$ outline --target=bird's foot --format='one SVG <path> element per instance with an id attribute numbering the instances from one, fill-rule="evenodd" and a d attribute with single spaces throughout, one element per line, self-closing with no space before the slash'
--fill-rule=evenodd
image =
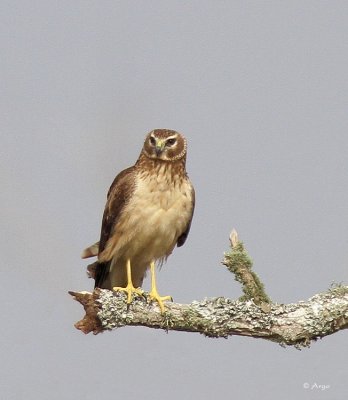
<path id="1" fill-rule="evenodd" d="M 156 288 L 152 288 L 151 292 L 149 294 L 150 301 L 156 301 L 160 307 L 161 313 L 162 315 L 165 311 L 165 307 L 163 302 L 166 301 L 173 301 L 172 297 L 170 296 L 160 296 Z"/>
<path id="2" fill-rule="evenodd" d="M 144 291 L 140 288 L 135 288 L 132 283 L 128 283 L 126 287 L 113 287 L 113 290 L 116 291 L 126 292 L 127 294 L 127 304 L 130 304 L 132 300 L 133 294 L 142 295 L 143 295 Z"/>

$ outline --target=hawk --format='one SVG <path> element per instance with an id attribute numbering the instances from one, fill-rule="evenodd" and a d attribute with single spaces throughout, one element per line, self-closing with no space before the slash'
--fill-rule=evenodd
<path id="1" fill-rule="evenodd" d="M 149 294 L 151 300 L 158 302 L 161 312 L 164 313 L 164 301 L 172 298 L 168 296 L 160 296 L 157 290 L 155 272 L 155 263 L 162 264 L 172 252 L 175 246 L 181 247 L 185 242 L 189 233 L 195 205 L 195 192 L 186 172 L 186 160 L 187 142 L 183 135 L 173 130 L 161 129 L 155 129 L 146 136 L 140 155 L 134 166 L 126 169 L 119 173 L 114 180 L 108 192 L 102 223 L 100 241 L 85 249 L 82 254 L 82 258 L 98 256 L 97 262 L 91 265 L 95 281 L 95 288 L 102 288 L 127 292 L 127 303 L 131 302 L 134 293 L 143 294 L 141 288 L 146 272 L 150 267 L 151 275 L 151 290 Z"/>

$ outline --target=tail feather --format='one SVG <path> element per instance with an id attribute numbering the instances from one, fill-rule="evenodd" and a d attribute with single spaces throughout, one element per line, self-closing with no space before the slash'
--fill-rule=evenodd
<path id="1" fill-rule="evenodd" d="M 81 253 L 81 258 L 84 259 L 92 257 L 97 256 L 99 252 L 99 242 L 97 242 L 83 250 L 82 255 Z"/>

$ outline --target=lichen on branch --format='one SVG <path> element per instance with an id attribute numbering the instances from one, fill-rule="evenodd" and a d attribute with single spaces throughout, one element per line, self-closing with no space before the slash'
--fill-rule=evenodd
<path id="1" fill-rule="evenodd" d="M 228 268 L 228 270 L 234 274 L 235 280 L 242 284 L 242 289 L 244 294 L 240 299 L 241 301 L 252 300 L 258 305 L 266 304 L 271 302 L 264 289 L 264 286 L 260 279 L 252 269 L 253 264 L 252 260 L 246 251 L 242 242 L 239 240 L 237 232 L 233 230 L 230 235 L 230 239 L 231 247 L 229 251 L 224 254 L 224 259 L 222 263 Z"/>
<path id="2" fill-rule="evenodd" d="M 331 288 L 326 292 L 318 294 L 305 301 L 286 305 L 272 303 L 265 292 L 263 284 L 252 269 L 252 262 L 236 232 L 232 232 L 230 237 L 231 245 L 230 251 L 225 254 L 223 262 L 234 275 L 236 280 L 241 283 L 244 294 L 240 299 L 236 300 L 220 297 L 206 299 L 188 304 L 166 303 L 165 313 L 161 313 L 157 303 L 151 302 L 148 293 L 141 295 L 135 295 L 131 304 L 127 306 L 125 294 L 104 289 L 95 289 L 93 293 L 83 292 L 69 292 L 74 298 L 84 306 L 86 314 L 82 320 L 76 323 L 75 327 L 85 333 L 93 332 L 95 334 L 125 326 L 142 326 L 158 329 L 201 333 L 209 337 L 227 337 L 233 335 L 245 336 L 264 339 L 276 342 L 283 345 L 307 346 L 314 340 L 348 328 L 348 286 L 338 285 Z"/>

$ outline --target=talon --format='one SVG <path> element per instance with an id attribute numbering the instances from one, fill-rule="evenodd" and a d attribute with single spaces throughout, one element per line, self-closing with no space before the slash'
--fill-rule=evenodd
<path id="1" fill-rule="evenodd" d="M 151 301 L 157 301 L 158 304 L 160 308 L 162 315 L 165 311 L 165 306 L 163 302 L 169 300 L 169 301 L 173 301 L 173 300 L 171 296 L 160 296 L 157 290 L 156 282 L 155 277 L 155 265 L 153 261 L 150 265 L 151 273 L 151 290 L 149 294 L 149 296 Z"/>
<path id="2" fill-rule="evenodd" d="M 127 304 L 131 304 L 133 294 L 142 295 L 143 295 L 144 291 L 140 288 L 135 288 L 133 285 L 131 275 L 131 268 L 130 261 L 128 258 L 127 263 L 127 286 L 123 288 L 124 287 L 113 287 L 113 290 L 116 291 L 126 292 L 127 294 Z"/>
<path id="3" fill-rule="evenodd" d="M 152 290 L 149 294 L 150 300 L 152 301 L 156 301 L 158 304 L 160 308 L 162 315 L 165 311 L 165 306 L 163 302 L 169 300 L 169 301 L 173 301 L 171 296 L 159 296 L 159 294 L 157 293 L 153 293 Z"/>
<path id="4" fill-rule="evenodd" d="M 121 287 L 113 287 L 114 292 L 115 291 L 119 291 L 127 293 L 127 304 L 130 304 L 132 300 L 133 294 L 142 295 L 144 294 L 143 290 L 139 288 L 135 288 L 132 284 L 127 284 L 127 286 L 125 288 Z"/>

